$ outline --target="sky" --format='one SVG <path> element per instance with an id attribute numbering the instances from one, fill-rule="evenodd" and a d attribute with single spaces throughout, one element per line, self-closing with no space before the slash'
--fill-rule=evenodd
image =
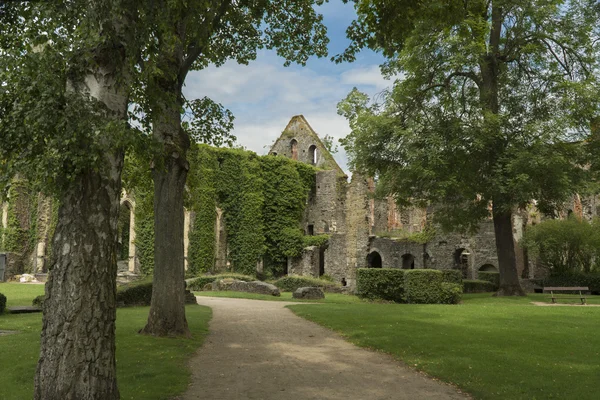
<path id="1" fill-rule="evenodd" d="M 313 56 L 304 67 L 296 65 L 283 67 L 284 60 L 271 51 L 258 52 L 257 58 L 247 66 L 229 62 L 218 68 L 212 66 L 200 71 L 191 72 L 186 79 L 185 95 L 189 100 L 207 96 L 231 110 L 235 117 L 233 134 L 237 137 L 237 144 L 262 155 L 267 153 L 270 146 L 279 136 L 294 115 L 303 114 L 319 136 L 331 135 L 336 140 L 347 135 L 351 131 L 346 119 L 337 115 L 336 106 L 355 87 L 371 96 L 381 92 L 392 83 L 382 77 L 379 66 L 383 61 L 383 56 L 364 49 L 353 63 L 334 64 L 329 57 L 319 59 Z M 324 22 L 328 29 L 330 56 L 341 53 L 349 42 L 345 34 L 346 28 L 356 16 L 352 3 L 345 4 L 338 0 L 331 0 L 317 9 L 324 15 Z M 340 145 L 339 150 L 334 156 L 342 168 L 348 173 L 347 156 Z"/>

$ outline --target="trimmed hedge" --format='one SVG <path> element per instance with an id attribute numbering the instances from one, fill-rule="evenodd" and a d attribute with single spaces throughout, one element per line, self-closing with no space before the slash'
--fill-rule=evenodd
<path id="1" fill-rule="evenodd" d="M 356 295 L 361 298 L 372 300 L 379 299 L 397 302 L 404 302 L 404 278 L 406 270 L 389 268 L 359 268 L 357 271 L 357 282 Z"/>
<path id="2" fill-rule="evenodd" d="M 130 306 L 147 306 L 151 304 L 152 290 L 152 282 L 145 282 L 136 284 L 135 283 L 122 286 L 117 291 L 117 307 Z"/>
<path id="3" fill-rule="evenodd" d="M 405 271 L 405 295 L 407 303 L 418 304 L 433 304 L 441 302 L 441 285 L 443 281 L 443 275 L 441 271 L 429 269 L 417 269 Z"/>
<path id="4" fill-rule="evenodd" d="M 555 286 L 562 287 L 585 286 L 589 287 L 589 288 L 592 293 L 600 293 L 600 273 L 567 273 L 569 274 L 551 275 L 543 280 L 541 286 Z"/>
<path id="5" fill-rule="evenodd" d="M 499 272 L 483 271 L 479 271 L 478 274 L 478 279 L 491 282 L 494 286 L 496 291 L 499 287 Z"/>
<path id="6" fill-rule="evenodd" d="M 485 280 L 463 280 L 463 293 L 477 293 L 494 292 L 498 289 L 492 282 Z"/>
<path id="7" fill-rule="evenodd" d="M 293 292 L 299 288 L 304 287 L 315 287 L 326 288 L 336 287 L 340 286 L 335 284 L 330 281 L 311 277 L 303 276 L 299 276 L 289 275 L 276 280 L 273 284 L 278 287 L 281 291 L 288 292 Z"/>
<path id="8" fill-rule="evenodd" d="M 7 300 L 6 296 L 1 293 L 0 294 L 0 314 L 4 313 L 4 312 L 6 308 L 6 304 Z"/>
<path id="9" fill-rule="evenodd" d="M 40 308 L 43 308 L 45 297 L 45 295 L 41 295 L 36 297 L 35 297 L 32 302 L 32 306 L 36 306 Z"/>
<path id="10" fill-rule="evenodd" d="M 449 282 L 442 282 L 441 285 L 441 296 L 440 294 L 441 299 L 440 304 L 458 304 L 461 300 L 463 292 L 462 284 L 455 283 Z"/>
<path id="11" fill-rule="evenodd" d="M 248 275 L 239 274 L 233 273 L 228 274 L 224 274 L 205 276 L 201 276 L 187 280 L 186 279 L 187 289 L 193 291 L 202 291 L 205 285 L 219 279 L 224 279 L 229 278 L 248 282 L 256 280 L 256 278 Z"/>
<path id="12" fill-rule="evenodd" d="M 462 271 L 454 269 L 444 269 L 439 271 L 443 272 L 442 273 L 442 278 L 443 282 L 462 284 Z"/>

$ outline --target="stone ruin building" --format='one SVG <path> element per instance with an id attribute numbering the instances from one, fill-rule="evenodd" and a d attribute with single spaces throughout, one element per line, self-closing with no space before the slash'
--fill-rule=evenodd
<path id="1" fill-rule="evenodd" d="M 479 271 L 498 271 L 498 265 L 492 219 L 483 221 L 477 234 L 469 235 L 436 231 L 435 236 L 426 243 L 418 243 L 406 237 L 412 234 L 422 232 L 431 218 L 431 210 L 416 208 L 398 208 L 392 198 L 377 199 L 372 196 L 375 188 L 374 180 L 353 172 L 350 181 L 303 115 L 294 116 L 269 151 L 270 155 L 289 158 L 318 167 L 315 186 L 308 198 L 301 224 L 306 235 L 329 234 L 328 243 L 321 247 L 306 247 L 300 257 L 287 259 L 287 273 L 315 277 L 327 275 L 343 285 L 355 287 L 356 268 L 404 268 L 461 269 L 464 278 L 476 279 Z M 31 210 L 25 193 L 21 193 L 13 214 L 17 214 L 10 223 L 8 202 L 2 205 L 1 234 L 12 224 L 25 233 L 32 225 L 36 227 L 36 235 L 17 251 L 3 248 L 0 236 L 0 280 L 25 272 L 46 273 L 52 220 L 52 200 L 46 199 L 37 200 L 37 210 Z M 124 191 L 121 203 L 122 211 L 119 234 L 120 250 L 119 276 L 135 275 L 139 270 L 139 257 L 136 251 L 135 198 Z M 543 272 L 518 244 L 527 225 L 538 222 L 540 217 L 534 212 L 519 211 L 513 215 L 513 229 L 519 273 L 523 279 L 540 277 Z M 217 209 L 215 228 L 215 265 L 213 273 L 228 270 L 227 235 L 222 210 Z M 598 197 L 582 199 L 576 194 L 567 211 L 584 218 L 590 219 L 598 214 L 600 203 Z M 184 235 L 186 263 L 190 245 L 189 236 L 193 214 L 186 210 Z M 261 263 L 256 268 L 260 273 Z"/>

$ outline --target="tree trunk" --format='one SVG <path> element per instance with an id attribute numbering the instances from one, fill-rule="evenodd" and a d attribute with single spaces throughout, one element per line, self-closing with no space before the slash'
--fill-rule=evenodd
<path id="1" fill-rule="evenodd" d="M 161 160 L 157 160 L 153 173 L 154 185 L 155 247 L 155 262 L 151 306 L 147 324 L 140 333 L 158 336 L 191 336 L 185 315 L 185 293 L 184 244 L 183 236 L 184 230 L 184 206 L 183 201 L 185 184 L 189 167 L 186 157 L 190 144 L 188 136 L 181 128 L 181 94 L 179 86 L 175 83 L 167 86 L 172 90 L 163 93 L 172 93 L 176 89 L 175 102 L 161 104 L 161 112 L 154 127 L 154 137 L 162 143 L 164 151 Z"/>
<path id="2" fill-rule="evenodd" d="M 79 176 L 68 191 L 60 199 L 59 217 L 53 241 L 55 252 L 54 264 L 46 285 L 40 355 L 35 378 L 35 399 L 41 400 L 56 399 L 98 399 L 107 400 L 120 398 L 116 378 L 115 347 L 116 290 L 116 245 L 120 190 L 120 174 L 123 162 L 123 154 L 109 156 L 111 173 L 109 178 L 91 170 Z"/>
<path id="3" fill-rule="evenodd" d="M 511 219 L 512 215 L 510 211 L 506 211 L 493 204 L 493 219 L 499 268 L 499 289 L 495 296 L 524 296 L 525 294 L 520 285 L 517 269 Z"/>

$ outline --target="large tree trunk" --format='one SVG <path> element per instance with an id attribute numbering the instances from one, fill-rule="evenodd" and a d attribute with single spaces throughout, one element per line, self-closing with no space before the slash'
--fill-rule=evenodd
<path id="1" fill-rule="evenodd" d="M 154 136 L 163 146 L 163 155 L 161 160 L 157 160 L 153 173 L 154 185 L 155 247 L 155 262 L 151 306 L 147 324 L 140 333 L 158 336 L 191 336 L 185 315 L 184 231 L 184 206 L 183 201 L 185 184 L 189 167 L 186 157 L 190 144 L 188 136 L 181 128 L 181 96 L 179 83 L 171 83 L 162 87 L 170 90 L 165 93 L 176 93 L 173 97 L 176 101 L 162 104 L 160 113 L 154 127 Z"/>
<path id="2" fill-rule="evenodd" d="M 53 241 L 56 257 L 46 286 L 40 356 L 35 379 L 35 399 L 43 400 L 52 399 L 119 399 L 116 377 L 115 347 L 116 289 L 116 245 L 120 187 L 120 172 L 122 165 L 122 154 L 111 157 L 111 176 L 107 178 L 96 172 L 89 172 L 81 175 L 61 199 L 58 222 Z"/>
<path id="3" fill-rule="evenodd" d="M 493 205 L 493 219 L 497 252 L 499 267 L 499 289 L 494 296 L 524 296 L 525 294 L 520 285 L 516 261 L 511 219 L 511 212 L 502 209 Z"/>

